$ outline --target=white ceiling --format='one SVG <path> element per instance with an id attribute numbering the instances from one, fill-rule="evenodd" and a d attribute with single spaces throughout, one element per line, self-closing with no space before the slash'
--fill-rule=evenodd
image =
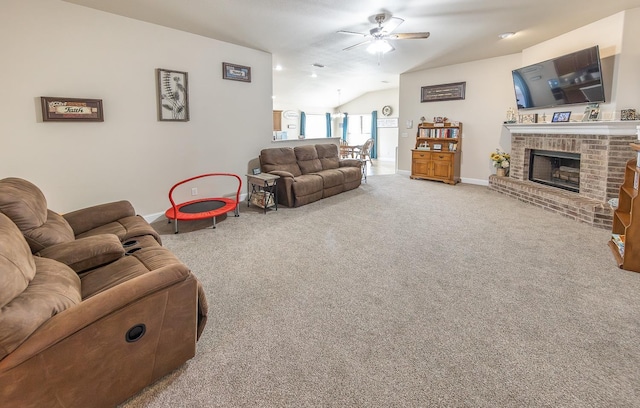
<path id="1" fill-rule="evenodd" d="M 274 94 L 277 99 L 276 105 L 291 107 L 334 107 L 371 91 L 398 87 L 400 73 L 516 53 L 523 49 L 626 9 L 640 7 L 640 0 L 330 0 L 187 0 L 65 0 L 72 3 L 272 53 L 274 66 L 279 63 L 284 69 L 274 73 Z M 384 10 L 405 20 L 393 33 L 429 31 L 432 35 L 427 39 L 392 41 L 396 49 L 379 60 L 366 52 L 365 46 L 346 51 L 342 49 L 363 40 L 356 36 L 338 34 L 339 29 L 366 33 L 376 25 L 370 18 Z M 514 30 L 518 35 L 506 40 L 498 40 L 498 34 Z M 325 68 L 313 68 L 314 63 L 323 64 Z M 318 78 L 310 78 L 315 70 Z"/>

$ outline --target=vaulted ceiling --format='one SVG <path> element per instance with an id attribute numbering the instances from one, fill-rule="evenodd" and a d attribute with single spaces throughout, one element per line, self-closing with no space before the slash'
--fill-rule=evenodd
<path id="1" fill-rule="evenodd" d="M 272 53 L 274 65 L 282 65 L 282 71 L 274 72 L 274 93 L 279 105 L 309 107 L 332 107 L 338 105 L 338 88 L 342 104 L 367 92 L 397 87 L 401 73 L 517 53 L 526 48 L 626 9 L 640 7 L 640 0 L 366 0 L 108 0 L 65 0 L 72 3 Z M 342 50 L 366 38 L 337 33 L 342 30 L 366 33 L 377 25 L 372 16 L 384 12 L 405 20 L 393 33 L 418 32 L 431 32 L 429 39 L 391 40 L 395 50 L 379 58 L 366 52 L 366 46 L 356 47 L 346 51 Z M 507 40 L 499 40 L 498 34 L 509 31 L 518 33 Z M 312 64 L 320 64 L 325 68 L 317 68 Z"/>

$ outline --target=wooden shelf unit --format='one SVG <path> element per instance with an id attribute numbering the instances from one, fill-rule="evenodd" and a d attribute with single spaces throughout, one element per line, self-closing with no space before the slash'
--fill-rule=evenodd
<path id="1" fill-rule="evenodd" d="M 273 131 L 281 131 L 282 129 L 282 110 L 273 110 Z"/>
<path id="2" fill-rule="evenodd" d="M 640 169 L 636 158 L 628 161 L 626 165 L 624 181 L 620 188 L 619 192 L 618 205 L 614 212 L 613 218 L 612 237 L 608 244 L 620 268 L 631 271 L 640 272 L 640 198 L 638 198 L 638 188 L 640 180 Z M 631 147 L 636 153 L 640 152 L 640 144 L 630 143 Z M 616 242 L 615 236 L 622 236 L 623 240 L 622 249 Z"/>
<path id="3" fill-rule="evenodd" d="M 462 143 L 462 123 L 458 122 L 441 124 L 425 122 L 418 125 L 415 147 L 412 151 L 411 179 L 423 179 L 439 181 L 454 185 L 460 181 L 460 159 Z"/>

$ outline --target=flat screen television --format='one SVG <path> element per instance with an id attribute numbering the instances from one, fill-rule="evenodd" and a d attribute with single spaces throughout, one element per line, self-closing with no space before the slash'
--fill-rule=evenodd
<path id="1" fill-rule="evenodd" d="M 518 109 L 533 109 L 574 104 L 597 103 L 605 102 L 605 93 L 602 78 L 602 71 L 598 45 L 542 62 L 517 69 L 512 71 L 515 94 Z"/>

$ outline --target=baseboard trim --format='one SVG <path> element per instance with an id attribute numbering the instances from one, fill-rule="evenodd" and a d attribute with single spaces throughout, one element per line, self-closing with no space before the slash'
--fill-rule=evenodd
<path id="1" fill-rule="evenodd" d="M 487 180 L 479 179 L 465 178 L 461 178 L 461 181 L 462 183 L 471 184 L 484 186 L 488 186 L 489 185 L 489 181 Z"/>

